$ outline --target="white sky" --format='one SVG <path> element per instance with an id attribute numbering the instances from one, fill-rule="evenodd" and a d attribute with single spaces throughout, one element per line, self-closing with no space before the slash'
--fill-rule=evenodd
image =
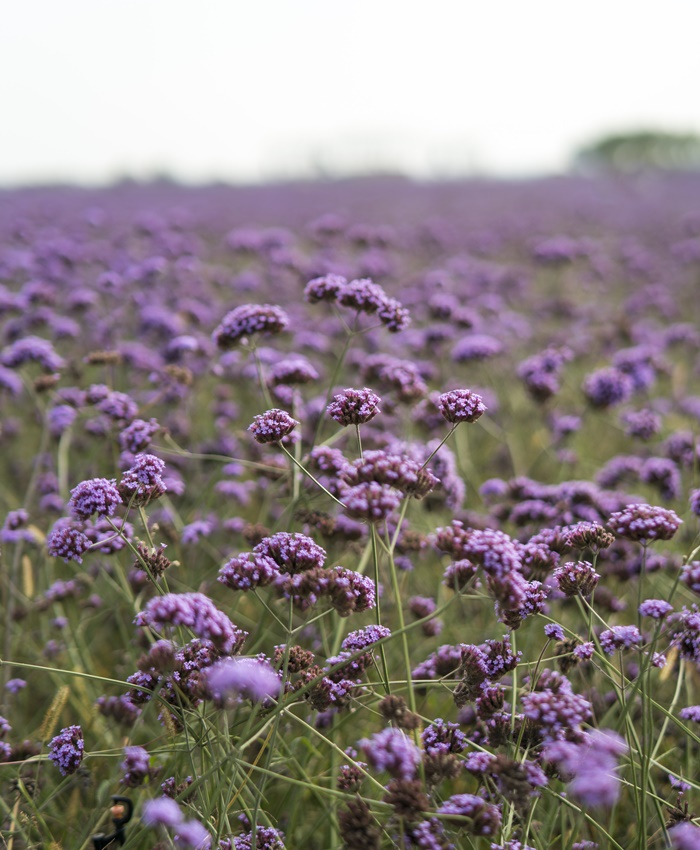
<path id="1" fill-rule="evenodd" d="M 466 172 L 524 174 L 563 168 L 575 146 L 606 131 L 643 127 L 700 132 L 700 1 L 691 0 L 352 0 L 5 0 L 0 17 L 0 185 L 62 180 L 100 182 L 127 175 L 143 177 L 167 173 L 186 180 L 253 179 L 384 167 L 424 176 Z"/>

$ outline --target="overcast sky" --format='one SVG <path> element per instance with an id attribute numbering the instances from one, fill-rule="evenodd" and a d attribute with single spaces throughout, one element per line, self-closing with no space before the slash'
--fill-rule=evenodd
<path id="1" fill-rule="evenodd" d="M 643 127 L 700 132 L 700 2 L 693 0 L 385 0 L 19 0 L 7 1 L 0 22 L 0 185 L 62 180 L 93 183 L 124 176 L 145 177 L 166 173 L 190 181 L 217 179 L 248 180 L 370 168 L 400 170 L 419 176 L 472 172 L 521 175 L 562 170 L 575 146 L 603 132 Z"/>

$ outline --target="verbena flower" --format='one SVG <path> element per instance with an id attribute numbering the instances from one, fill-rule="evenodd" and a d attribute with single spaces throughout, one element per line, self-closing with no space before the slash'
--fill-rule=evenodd
<path id="1" fill-rule="evenodd" d="M 174 828 L 180 825 L 183 821 L 183 816 L 180 807 L 176 801 L 168 797 L 163 796 L 146 802 L 143 807 L 142 816 L 142 821 L 146 826 L 151 827 L 162 825 L 169 828 Z"/>
<path id="2" fill-rule="evenodd" d="M 481 397 L 476 393 L 467 389 L 461 389 L 444 393 L 439 396 L 438 403 L 438 408 L 443 417 L 450 423 L 459 423 L 463 422 L 472 423 L 479 419 L 487 409 Z"/>
<path id="3" fill-rule="evenodd" d="M 589 562 L 585 561 L 569 562 L 555 569 L 552 575 L 560 590 L 568 597 L 580 595 L 589 596 L 597 586 L 600 576 Z"/>
<path id="4" fill-rule="evenodd" d="M 610 808 L 619 800 L 620 790 L 620 781 L 614 772 L 618 758 L 627 752 L 627 745 L 620 736 L 609 730 L 593 730 L 579 743 L 561 741 L 550 744 L 544 748 L 543 755 L 546 760 L 555 763 L 565 779 L 569 782 L 568 791 L 575 800 L 591 807 Z"/>
<path id="5" fill-rule="evenodd" d="M 395 778 L 412 779 L 415 775 L 421 759 L 420 751 L 401 729 L 387 728 L 371 737 L 360 740 L 358 744 L 369 764 L 375 769 L 379 771 L 385 770 Z"/>
<path id="6" fill-rule="evenodd" d="M 157 771 L 150 768 L 149 762 L 150 758 L 149 753 L 142 747 L 138 746 L 124 747 L 124 759 L 120 766 L 124 774 L 121 782 L 128 787 L 136 788 L 146 780 L 152 777 Z"/>
<path id="7" fill-rule="evenodd" d="M 545 635 L 550 639 L 559 641 L 563 641 L 565 638 L 564 630 L 561 626 L 555 623 L 548 623 L 544 628 Z"/>
<path id="8" fill-rule="evenodd" d="M 257 443 L 264 444 L 278 442 L 293 432 L 300 423 L 285 411 L 277 408 L 272 408 L 264 413 L 256 416 L 248 429 Z"/>
<path id="9" fill-rule="evenodd" d="M 638 609 L 640 615 L 654 619 L 659 620 L 663 619 L 673 611 L 673 606 L 665 600 L 659 599 L 648 599 L 641 602 Z"/>
<path id="10" fill-rule="evenodd" d="M 227 696 L 234 695 L 256 702 L 261 702 L 269 698 L 276 698 L 280 691 L 280 679 L 278 674 L 266 661 L 253 658 L 236 658 L 224 660 L 207 669 L 206 676 L 207 687 L 212 696 L 218 703 L 223 704 Z"/>
<path id="11" fill-rule="evenodd" d="M 459 728 L 459 724 L 445 721 L 441 718 L 437 718 L 428 726 L 424 730 L 421 735 L 422 746 L 428 755 L 437 755 L 449 753 L 460 753 L 467 747 L 467 739 L 465 735 Z"/>
<path id="12" fill-rule="evenodd" d="M 342 426 L 359 425 L 372 420 L 379 412 L 380 397 L 368 388 L 358 389 L 346 388 L 340 393 L 335 395 L 327 409 L 328 415 Z"/>
<path id="13" fill-rule="evenodd" d="M 686 564 L 682 567 L 681 580 L 690 590 L 699 595 L 700 595 L 700 561 L 693 561 Z"/>
<path id="14" fill-rule="evenodd" d="M 182 626 L 190 628 L 195 635 L 209 640 L 224 653 L 231 654 L 239 649 L 248 633 L 235 626 L 223 612 L 219 611 L 208 597 L 200 593 L 168 593 L 152 599 L 148 602 L 145 609 L 136 616 L 134 623 L 141 627 L 149 627 L 159 630 L 167 627 Z"/>
<path id="15" fill-rule="evenodd" d="M 631 396 L 634 387 L 631 378 L 615 367 L 607 367 L 594 372 L 587 376 L 583 385 L 583 391 L 590 404 L 595 408 L 605 409 L 625 401 Z"/>
<path id="16" fill-rule="evenodd" d="M 324 567 L 326 559 L 326 551 L 312 539 L 306 535 L 298 533 L 279 532 L 271 536 L 264 538 L 253 550 L 254 554 L 269 559 L 274 562 L 281 572 L 293 574 Z"/>
<path id="17" fill-rule="evenodd" d="M 672 538 L 680 527 L 682 521 L 674 511 L 660 507 L 646 504 L 630 504 L 624 510 L 612 513 L 609 518 L 608 525 L 614 533 L 621 537 L 635 541 L 647 542 L 654 540 L 668 540 Z"/>
<path id="18" fill-rule="evenodd" d="M 49 743 L 48 752 L 49 758 L 59 769 L 63 776 L 75 773 L 79 768 L 82 762 L 84 753 L 84 741 L 81 726 L 73 725 L 62 729 Z"/>
<path id="19" fill-rule="evenodd" d="M 46 538 L 47 552 L 54 557 L 60 557 L 67 562 L 72 560 L 82 564 L 82 555 L 90 549 L 91 541 L 83 532 L 80 527 L 73 524 L 67 519 L 61 519 L 56 522 Z"/>
<path id="20" fill-rule="evenodd" d="M 488 836 L 495 835 L 500 827 L 501 823 L 501 812 L 497 806 L 487 803 L 483 798 L 469 794 L 455 794 L 437 809 L 437 813 L 446 816 L 441 820 L 449 822 L 453 821 L 454 825 L 467 829 L 472 835 Z M 465 823 L 463 819 L 469 819 L 469 824 Z"/>
<path id="21" fill-rule="evenodd" d="M 220 568 L 217 580 L 231 589 L 246 591 L 271 584 L 280 572 L 276 563 L 270 558 L 262 554 L 246 553 L 231 559 Z"/>
<path id="22" fill-rule="evenodd" d="M 30 335 L 17 340 L 5 348 L 0 355 L 0 360 L 5 367 L 16 368 L 28 362 L 34 362 L 39 364 L 45 372 L 52 373 L 64 368 L 65 362 L 56 352 L 52 344 L 49 340 Z"/>
<path id="23" fill-rule="evenodd" d="M 184 821 L 176 825 L 174 836 L 175 844 L 180 847 L 192 848 L 194 850 L 208 850 L 211 846 L 211 836 L 201 822 L 194 820 Z"/>
<path id="24" fill-rule="evenodd" d="M 156 456 L 146 453 L 140 453 L 134 458 L 133 465 L 123 473 L 119 486 L 120 495 L 126 504 L 145 505 L 151 500 L 159 498 L 168 489 L 162 477 L 165 467 L 164 461 Z"/>
<path id="25" fill-rule="evenodd" d="M 284 841 L 284 834 L 279 830 L 272 827 L 268 827 L 258 824 L 255 833 L 255 846 L 256 850 L 285 850 Z M 234 850 L 252 850 L 253 846 L 253 834 L 252 830 L 240 835 L 234 838 L 233 843 Z"/>
<path id="26" fill-rule="evenodd" d="M 700 828 L 688 821 L 685 821 L 673 827 L 669 831 L 669 835 L 673 850 L 696 850 L 700 845 Z"/>
<path id="27" fill-rule="evenodd" d="M 346 490 L 343 498 L 347 515 L 353 518 L 375 523 L 385 520 L 400 504 L 402 497 L 400 492 L 389 485 L 372 482 L 363 482 Z"/>
<path id="28" fill-rule="evenodd" d="M 213 333 L 212 338 L 216 345 L 224 351 L 234 347 L 246 338 L 258 333 L 275 334 L 285 331 L 290 321 L 285 311 L 277 306 L 266 304 L 261 305 L 247 304 L 238 307 L 226 314 Z"/>
<path id="29" fill-rule="evenodd" d="M 616 626 L 601 633 L 599 640 L 602 648 L 606 654 L 612 655 L 617 650 L 630 649 L 637 646 L 642 643 L 642 636 L 637 627 L 632 625 L 627 626 Z"/>
<path id="30" fill-rule="evenodd" d="M 110 480 L 101 478 L 96 478 L 83 481 L 71 490 L 71 497 L 68 503 L 68 507 L 73 516 L 79 519 L 87 519 L 95 514 L 101 517 L 113 516 L 117 506 L 122 505 L 122 500 L 117 489 L 115 479 Z"/>

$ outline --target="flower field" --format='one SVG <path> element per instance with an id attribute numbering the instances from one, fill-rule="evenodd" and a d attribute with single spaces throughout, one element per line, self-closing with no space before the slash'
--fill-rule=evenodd
<path id="1" fill-rule="evenodd" d="M 465 850 L 561 850 L 700 847 L 700 177 L 666 177 L 421 184 L 391 178 L 242 188 L 119 185 L 106 190 L 36 189 L 0 193 L 0 612 L 0 835 L 7 850 L 206 848 L 228 850 Z"/>

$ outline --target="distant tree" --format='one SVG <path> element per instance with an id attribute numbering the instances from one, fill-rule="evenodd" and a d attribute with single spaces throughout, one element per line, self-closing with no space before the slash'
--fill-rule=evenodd
<path id="1" fill-rule="evenodd" d="M 626 173 L 655 170 L 672 171 L 689 171 L 700 170 L 700 136 L 693 133 L 676 133 L 648 130 L 607 135 L 579 149 L 574 155 L 574 168 L 583 171 L 612 171 Z"/>

